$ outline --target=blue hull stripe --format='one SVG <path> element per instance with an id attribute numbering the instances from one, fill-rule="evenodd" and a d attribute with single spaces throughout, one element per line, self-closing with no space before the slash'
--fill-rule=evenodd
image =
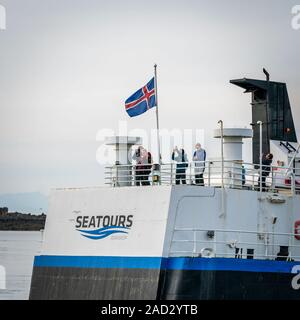
<path id="1" fill-rule="evenodd" d="M 124 257 L 102 256 L 35 256 L 34 266 L 43 267 L 66 267 L 89 268 L 121 268 L 156 269 L 160 269 L 161 265 L 162 258 L 158 257 Z"/>
<path id="2" fill-rule="evenodd" d="M 136 269 L 156 269 L 179 270 L 200 270 L 223 271 L 234 271 L 257 272 L 290 273 L 294 265 L 300 265 L 300 262 L 290 262 L 263 260 L 254 260 L 223 258 L 208 258 L 174 257 L 170 258 L 154 257 L 123 257 L 101 256 L 48 256 L 35 256 L 34 267 L 53 267 L 86 268 L 113 268 Z"/>

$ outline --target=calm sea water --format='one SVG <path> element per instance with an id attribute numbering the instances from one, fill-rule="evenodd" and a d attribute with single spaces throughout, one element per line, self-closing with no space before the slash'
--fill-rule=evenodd
<path id="1" fill-rule="evenodd" d="M 0 300 L 24 300 L 28 299 L 29 295 L 30 286 L 34 256 L 40 254 L 42 239 L 42 232 L 5 231 L 0 231 Z M 1 282 L 1 274 L 3 274 L 3 270 L 2 265 L 5 269 L 6 275 L 6 279 L 5 283 L 6 289 L 3 289 L 3 282 Z"/>

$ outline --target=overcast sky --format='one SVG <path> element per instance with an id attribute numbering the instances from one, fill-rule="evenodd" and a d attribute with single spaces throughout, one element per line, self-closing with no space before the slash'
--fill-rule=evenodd
<path id="1" fill-rule="evenodd" d="M 249 1 L 233 0 L 136 1 L 68 0 L 0 0 L 0 4 L 6 8 L 7 20 L 6 30 L 0 31 L 0 117 L 1 121 L 0 148 L 0 193 L 8 193 L 40 191 L 46 194 L 50 187 L 103 185 L 103 168 L 96 162 L 96 152 L 101 142 L 96 141 L 97 132 L 104 128 L 117 129 L 119 120 L 127 120 L 129 129 L 142 128 L 149 130 L 155 127 L 154 109 L 139 117 L 129 119 L 124 109 L 124 100 L 152 77 L 154 63 L 158 63 L 160 118 L 161 128 L 205 129 L 204 145 L 208 152 L 208 156 L 216 156 L 218 144 L 213 143 L 212 131 L 217 125 L 218 119 L 224 119 L 225 125 L 248 126 L 251 121 L 250 95 L 243 94 L 243 90 L 229 84 L 229 80 L 242 77 L 263 78 L 262 67 L 269 69 L 272 80 L 287 82 L 296 128 L 300 130 L 300 77 L 299 72 L 300 42 L 300 30 L 294 30 L 291 26 L 292 15 L 291 10 L 298 0 L 253 0 Z"/>

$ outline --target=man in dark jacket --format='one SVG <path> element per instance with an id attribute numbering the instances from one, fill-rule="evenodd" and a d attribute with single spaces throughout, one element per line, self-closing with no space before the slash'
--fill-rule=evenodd
<path id="1" fill-rule="evenodd" d="M 184 150 L 184 149 L 177 150 L 179 149 L 176 146 L 172 154 L 172 160 L 177 162 L 176 169 L 176 184 L 180 184 L 180 181 L 182 181 L 182 184 L 186 184 L 186 169 L 188 165 L 188 161 L 187 156 Z"/>
<path id="2" fill-rule="evenodd" d="M 260 175 L 262 180 L 262 191 L 266 191 L 266 179 L 269 175 L 271 171 L 271 166 L 273 159 L 273 154 L 269 153 L 270 154 L 267 154 L 265 158 L 263 158 L 262 162 L 262 166 Z M 258 183 L 258 187 L 260 187 L 260 178 L 259 176 Z"/>

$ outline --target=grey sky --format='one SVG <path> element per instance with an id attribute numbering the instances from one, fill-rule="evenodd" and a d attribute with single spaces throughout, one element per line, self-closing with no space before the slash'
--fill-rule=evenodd
<path id="1" fill-rule="evenodd" d="M 153 110 L 140 117 L 129 119 L 124 110 L 124 100 L 152 77 L 154 62 L 159 64 L 159 95 L 161 128 L 205 129 L 205 146 L 211 156 L 216 154 L 217 145 L 213 141 L 211 130 L 215 128 L 219 119 L 223 119 L 226 125 L 247 125 L 251 122 L 250 95 L 242 95 L 242 90 L 229 84 L 230 79 L 243 77 L 262 78 L 262 66 L 270 71 L 272 80 L 287 82 L 296 126 L 300 131 L 299 59 L 300 55 L 300 32 L 291 28 L 291 9 L 298 1 L 280 0 L 172 1 L 30 0 L 0 0 L 7 10 L 7 29 L 0 32 L 0 110 L 1 124 L 0 147 L 0 193 L 41 191 L 46 193 L 50 187 L 103 185 L 103 169 L 96 163 L 96 151 L 99 145 L 96 139 L 97 131 L 104 127 L 116 129 L 120 120 L 128 120 L 128 128 L 144 128 L 148 130 L 155 127 L 155 116 Z"/>

